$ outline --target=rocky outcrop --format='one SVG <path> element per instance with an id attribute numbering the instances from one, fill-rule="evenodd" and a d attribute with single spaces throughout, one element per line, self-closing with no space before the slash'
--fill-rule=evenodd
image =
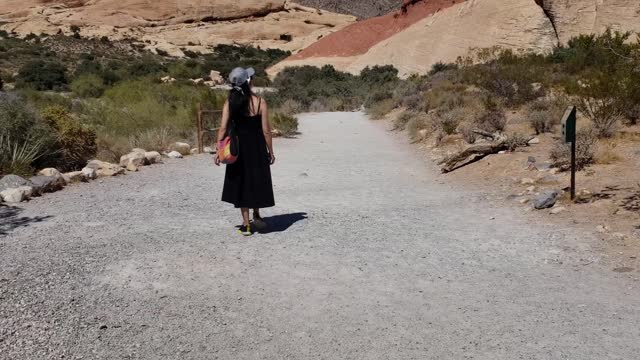
<path id="1" fill-rule="evenodd" d="M 532 0 L 514 0 L 507 3 L 499 0 L 433 0 L 414 4 L 408 7 L 406 15 L 398 12 L 383 17 L 370 19 L 350 26 L 323 39 L 306 49 L 284 61 L 269 70 L 272 76 L 287 66 L 332 64 L 340 70 L 357 73 L 367 66 L 390 64 L 396 66 L 405 77 L 413 73 L 426 73 L 434 63 L 441 61 L 451 62 L 468 53 L 470 49 L 500 46 L 505 48 L 544 51 L 552 49 L 557 42 L 552 24 L 541 7 Z"/>
<path id="2" fill-rule="evenodd" d="M 431 0 L 427 1 L 407 1 L 406 13 L 399 11 L 380 17 L 369 19 L 349 26 L 322 39 L 270 69 L 270 75 L 274 76 L 285 67 L 307 65 L 319 66 L 330 64 L 340 70 L 358 74 L 365 66 L 382 65 L 395 65 L 402 76 L 427 72 L 435 62 L 454 62 L 457 57 L 466 55 L 472 48 L 487 48 L 496 46 L 518 50 L 541 52 L 550 51 L 559 44 L 565 44 L 571 37 L 581 34 L 599 33 L 609 28 L 622 31 L 640 31 L 640 0 L 514 0 L 510 1 L 494 0 Z"/>
<path id="3" fill-rule="evenodd" d="M 191 0 L 158 0 L 153 2 L 134 0 L 79 0 L 75 1 L 55 0 L 5 0 L 0 2 L 0 23 L 5 22 L 0 28 L 24 34 L 56 33 L 60 30 L 69 34 L 71 25 L 80 26 L 80 35 L 88 37 L 107 37 L 113 40 L 136 39 L 150 48 L 159 48 L 173 55 L 182 55 L 182 47 L 193 51 L 210 52 L 211 47 L 220 44 L 242 44 L 296 51 L 309 45 L 318 39 L 355 21 L 355 17 L 327 12 L 310 11 L 293 6 L 284 0 L 227 0 L 213 1 Z"/>
<path id="4" fill-rule="evenodd" d="M 635 0 L 535 0 L 543 9 L 553 24 L 560 43 L 565 45 L 571 37 L 583 34 L 601 33 L 607 29 L 636 32 L 640 31 L 640 1 Z"/>

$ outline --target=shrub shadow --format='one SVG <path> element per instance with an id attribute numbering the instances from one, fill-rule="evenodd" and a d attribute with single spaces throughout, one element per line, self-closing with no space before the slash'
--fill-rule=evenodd
<path id="1" fill-rule="evenodd" d="M 25 217 L 19 216 L 23 209 L 0 204 L 0 236 L 8 235 L 8 233 L 18 228 L 22 227 L 26 227 L 30 225 L 36 223 L 40 223 L 53 217 L 51 216 Z"/>

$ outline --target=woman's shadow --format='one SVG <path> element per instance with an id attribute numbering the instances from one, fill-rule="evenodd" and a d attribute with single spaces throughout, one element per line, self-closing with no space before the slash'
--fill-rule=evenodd
<path id="1" fill-rule="evenodd" d="M 283 232 L 287 230 L 296 223 L 303 220 L 307 219 L 307 213 L 300 213 L 296 213 L 279 215 L 263 218 L 266 223 L 266 227 L 256 228 L 256 232 L 260 234 L 266 234 Z"/>

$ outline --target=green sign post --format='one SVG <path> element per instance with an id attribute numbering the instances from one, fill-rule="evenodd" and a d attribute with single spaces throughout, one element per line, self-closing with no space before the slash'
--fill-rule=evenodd
<path id="1" fill-rule="evenodd" d="M 570 106 L 566 111 L 563 117 L 561 122 L 562 126 L 562 138 L 565 143 L 571 143 L 571 200 L 575 200 L 576 194 L 576 117 L 577 111 L 575 106 Z"/>

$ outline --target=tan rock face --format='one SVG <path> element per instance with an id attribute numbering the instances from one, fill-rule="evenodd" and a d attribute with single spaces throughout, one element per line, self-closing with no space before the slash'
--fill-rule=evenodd
<path id="1" fill-rule="evenodd" d="M 564 44 L 572 37 L 582 34 L 601 33 L 609 27 L 613 30 L 638 32 L 640 29 L 640 1 L 636 0 L 536 0 L 542 5 L 552 19 L 558 34 L 559 41 Z"/>
<path id="2" fill-rule="evenodd" d="M 356 17 L 309 9 L 290 4 L 283 0 L 222 0 L 218 1 L 202 0 L 41 0 L 2 0 L 0 4 L 0 20 L 8 22 L 0 28 L 25 35 L 31 33 L 56 33 L 60 30 L 69 34 L 71 25 L 81 26 L 81 36 L 92 37 L 106 36 L 113 40 L 131 38 L 147 43 L 149 48 L 159 48 L 173 55 L 181 55 L 180 47 L 195 51 L 208 52 L 212 46 L 223 44 L 241 44 L 294 51 L 298 51 L 324 36 L 354 22 Z"/>
<path id="3" fill-rule="evenodd" d="M 458 56 L 465 56 L 472 48 L 487 48 L 496 46 L 518 50 L 545 52 L 577 35 L 603 32 L 608 27 L 614 30 L 640 32 L 640 0 L 455 0 L 449 1 L 431 0 L 416 3 L 408 8 L 407 14 L 393 14 L 360 22 L 328 36 L 270 69 L 270 75 L 274 76 L 285 67 L 307 65 L 319 66 L 330 64 L 340 70 L 357 73 L 367 66 L 390 64 L 396 66 L 403 77 L 414 73 L 425 73 L 438 61 L 448 62 L 455 61 Z"/>
<path id="4" fill-rule="evenodd" d="M 331 64 L 340 70 L 357 73 L 367 66 L 392 64 L 399 69 L 401 76 L 406 77 L 413 73 L 426 73 L 437 61 L 454 62 L 458 56 L 464 56 L 473 48 L 486 48 L 496 46 L 507 48 L 540 51 L 548 51 L 557 43 L 551 22 L 544 13 L 543 9 L 531 0 L 511 0 L 507 9 L 503 0 L 469 0 L 422 15 L 422 19 L 388 37 L 380 39 L 364 53 L 338 57 L 334 50 L 322 51 L 321 44 L 322 40 L 312 46 L 312 51 L 305 50 L 270 69 L 270 74 L 274 75 L 286 66 Z M 355 24 L 331 36 L 334 38 L 353 29 Z M 389 26 L 394 26 L 400 22 L 396 19 L 389 19 Z"/>

